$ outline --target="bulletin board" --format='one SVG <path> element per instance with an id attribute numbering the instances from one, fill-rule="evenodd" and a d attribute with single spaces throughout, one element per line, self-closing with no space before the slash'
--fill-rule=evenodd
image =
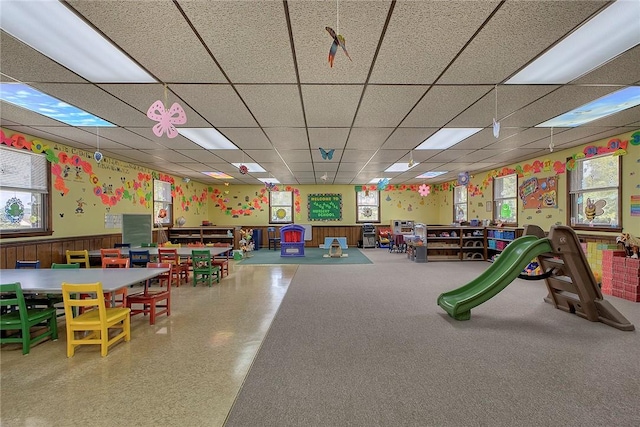
<path id="1" fill-rule="evenodd" d="M 342 220 L 342 195 L 333 193 L 323 193 L 319 194 L 308 194 L 308 221 L 337 221 Z"/>
<path id="2" fill-rule="evenodd" d="M 519 196 L 525 209 L 557 208 L 557 185 L 558 179 L 556 175 L 552 177 L 544 178 L 533 177 L 526 180 L 519 186 Z"/>

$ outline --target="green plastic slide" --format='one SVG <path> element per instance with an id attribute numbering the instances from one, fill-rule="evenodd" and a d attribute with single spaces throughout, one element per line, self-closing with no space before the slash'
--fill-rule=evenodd
<path id="1" fill-rule="evenodd" d="M 495 296 L 514 280 L 533 259 L 544 253 L 551 252 L 552 248 L 549 239 L 529 235 L 525 235 L 511 242 L 489 268 L 478 277 L 462 287 L 442 294 L 438 298 L 437 303 L 452 317 L 457 320 L 470 320 L 470 310 Z"/>

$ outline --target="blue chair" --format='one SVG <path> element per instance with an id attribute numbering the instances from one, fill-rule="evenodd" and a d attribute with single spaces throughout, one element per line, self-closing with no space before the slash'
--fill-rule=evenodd
<path id="1" fill-rule="evenodd" d="M 130 248 L 129 253 L 130 267 L 146 267 L 149 262 L 151 262 L 150 257 L 150 250 L 131 250 Z"/>
<path id="2" fill-rule="evenodd" d="M 39 269 L 40 267 L 40 260 L 32 261 L 17 260 L 15 266 L 16 269 Z"/>
<path id="3" fill-rule="evenodd" d="M 131 246 L 131 244 L 129 243 L 115 243 L 114 246 L 114 248 L 130 248 Z"/>

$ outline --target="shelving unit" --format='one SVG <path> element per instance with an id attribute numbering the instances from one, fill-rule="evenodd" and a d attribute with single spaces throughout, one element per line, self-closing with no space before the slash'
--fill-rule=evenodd
<path id="1" fill-rule="evenodd" d="M 486 257 L 488 261 L 492 262 L 495 256 L 503 251 L 510 242 L 522 236 L 523 228 L 509 227 L 486 227 L 486 246 L 487 250 Z"/>
<path id="2" fill-rule="evenodd" d="M 235 227 L 231 226 L 225 227 L 217 227 L 205 226 L 203 227 L 181 227 L 171 228 L 169 231 L 169 240 L 174 243 L 186 244 L 191 243 L 212 244 L 221 242 L 230 244 L 234 249 L 236 246 Z"/>
<path id="3" fill-rule="evenodd" d="M 427 251 L 427 260 L 432 261 L 465 260 L 485 260 L 486 256 L 484 227 L 437 226 L 427 226 L 427 237 L 426 241 Z"/>

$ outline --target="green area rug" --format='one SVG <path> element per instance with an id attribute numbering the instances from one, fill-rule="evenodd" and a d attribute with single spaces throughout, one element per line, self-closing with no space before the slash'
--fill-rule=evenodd
<path id="1" fill-rule="evenodd" d="M 331 264 L 335 265 L 346 264 L 372 264 L 372 262 L 365 254 L 355 247 L 343 250 L 343 254 L 348 254 L 348 257 L 335 258 L 323 257 L 330 252 L 326 249 L 314 248 L 305 248 L 305 257 L 280 257 L 280 248 L 276 251 L 272 250 L 262 249 L 256 251 L 252 251 L 250 256 L 238 262 L 244 265 L 253 264 Z"/>

